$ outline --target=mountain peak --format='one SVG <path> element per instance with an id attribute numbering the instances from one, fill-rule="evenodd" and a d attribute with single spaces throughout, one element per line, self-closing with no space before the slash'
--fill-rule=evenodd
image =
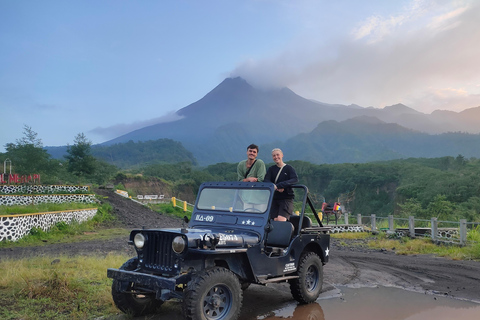
<path id="1" fill-rule="evenodd" d="M 396 115 L 407 114 L 420 114 L 422 113 L 415 110 L 400 103 L 394 105 L 385 107 L 384 110 Z"/>
<path id="2" fill-rule="evenodd" d="M 378 137 L 405 134 L 411 135 L 413 130 L 437 133 L 448 131 L 461 131 L 479 132 L 480 108 L 472 108 L 461 115 L 454 113 L 455 117 L 434 117 L 414 110 L 402 104 L 397 104 L 380 109 L 372 108 L 364 108 L 354 105 L 349 106 L 323 103 L 306 99 L 296 94 L 288 88 L 260 88 L 253 86 L 240 76 L 225 79 L 202 98 L 177 111 L 176 115 L 181 116 L 176 121 L 155 124 L 129 133 L 108 142 L 108 144 L 123 142 L 157 140 L 166 138 L 181 142 L 192 153 L 201 165 L 219 162 L 236 162 L 243 158 L 245 146 L 253 142 L 259 145 L 276 142 L 310 132 L 331 137 L 341 137 L 344 133 L 353 136 L 358 133 L 367 135 L 372 142 Z"/>
<path id="3" fill-rule="evenodd" d="M 176 113 L 181 116 L 192 116 L 196 117 L 201 115 L 198 113 L 213 112 L 214 114 L 218 105 L 228 106 L 231 105 L 231 101 L 244 97 L 250 96 L 255 90 L 247 81 L 240 77 L 234 78 L 225 78 L 222 82 L 209 92 L 201 99 L 177 111 Z M 199 108 L 199 105 L 203 105 L 203 108 Z"/>
<path id="4" fill-rule="evenodd" d="M 253 88 L 247 81 L 240 77 L 236 77 L 234 78 L 227 78 L 225 79 L 218 85 L 205 96 L 207 96 L 210 94 L 214 93 L 218 93 L 220 91 L 224 91 L 232 93 L 230 92 L 233 90 L 239 92 L 245 91 L 249 91 L 253 90 Z"/>

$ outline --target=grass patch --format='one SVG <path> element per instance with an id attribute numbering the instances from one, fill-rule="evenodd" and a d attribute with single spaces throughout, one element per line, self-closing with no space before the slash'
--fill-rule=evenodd
<path id="1" fill-rule="evenodd" d="M 56 231 L 51 232 L 43 232 L 41 231 L 33 235 L 28 235 L 17 241 L 6 241 L 0 242 L 0 248 L 22 247 L 35 246 L 42 246 L 54 244 L 70 243 L 99 240 L 98 241 L 121 237 L 128 238 L 130 231 L 122 228 L 110 228 L 106 229 L 102 229 L 78 231 L 76 234 L 67 236 L 64 232 L 59 235 Z"/>
<path id="2" fill-rule="evenodd" d="M 384 233 L 375 234 L 367 233 L 341 233 L 331 234 L 331 238 L 342 239 L 360 239 L 367 240 L 368 247 L 372 249 L 382 249 L 394 251 L 398 254 L 410 255 L 417 254 L 430 254 L 454 260 L 480 260 L 480 234 L 479 230 L 475 229 L 468 232 L 468 245 L 464 246 L 460 246 L 453 244 L 435 244 L 431 239 L 425 238 L 420 238 L 412 239 L 408 237 L 404 237 L 397 239 L 391 239 Z M 362 244 L 356 243 L 351 244 L 346 241 L 340 241 L 340 244 L 347 246 L 352 245 L 354 246 Z"/>
<path id="3" fill-rule="evenodd" d="M 471 230 L 467 233 L 467 241 L 476 242 L 476 243 L 480 243 L 480 226 L 477 226 L 477 227 Z"/>
<path id="4" fill-rule="evenodd" d="M 184 212 L 181 208 L 177 207 L 173 207 L 172 203 L 157 203 L 155 204 L 147 204 L 148 207 L 154 211 L 183 219 L 184 216 L 187 216 L 189 219 L 191 216 L 191 212 L 187 211 L 188 212 Z"/>
<path id="5" fill-rule="evenodd" d="M 61 204 L 53 203 L 46 203 L 42 204 L 23 206 L 18 205 L 8 206 L 0 206 L 0 215 L 5 215 L 28 214 L 37 213 L 58 211 L 73 210 L 91 208 L 96 208 L 100 205 L 97 203 L 59 203 Z"/>
<path id="6" fill-rule="evenodd" d="M 480 260 L 480 244 L 475 244 L 462 247 L 454 245 L 444 244 L 435 244 L 429 239 L 417 239 L 403 238 L 399 240 L 393 240 L 387 238 L 369 242 L 369 247 L 377 249 L 395 250 L 397 254 L 411 255 L 412 254 L 431 254 L 455 260 Z"/>
<path id="7" fill-rule="evenodd" d="M 18 260 L 1 260 L 0 267 L 3 271 L 0 274 L 0 319 L 90 319 L 117 314 L 118 310 L 113 303 L 111 296 L 111 284 L 112 280 L 106 277 L 106 267 L 120 267 L 129 257 L 122 255 L 108 255 L 104 257 L 90 257 L 72 258 L 61 256 L 56 258 L 42 257 Z"/>

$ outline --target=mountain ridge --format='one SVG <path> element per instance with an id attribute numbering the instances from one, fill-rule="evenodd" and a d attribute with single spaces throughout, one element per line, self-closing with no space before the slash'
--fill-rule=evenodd
<path id="1" fill-rule="evenodd" d="M 205 165 L 221 162 L 237 162 L 245 157 L 245 147 L 251 143 L 262 145 L 281 145 L 293 138 L 299 146 L 303 143 L 296 136 L 307 137 L 317 130 L 318 125 L 327 126 L 330 120 L 337 122 L 331 127 L 329 132 L 320 130 L 324 136 L 318 138 L 336 141 L 347 133 L 354 136 L 350 129 L 356 128 L 362 135 L 367 134 L 368 128 L 357 124 L 363 121 L 378 130 L 377 134 L 390 135 L 389 130 L 400 135 L 409 135 L 423 133 L 433 135 L 448 132 L 463 132 L 478 133 L 480 129 L 480 107 L 468 109 L 458 113 L 437 111 L 427 114 L 420 112 L 400 103 L 380 109 L 370 107 L 366 108 L 356 105 L 329 104 L 301 97 L 288 88 L 262 89 L 255 88 L 241 77 L 225 79 L 203 97 L 177 111 L 178 119 L 172 122 L 160 123 L 138 129 L 101 144 L 107 146 L 119 143 L 165 139 L 171 139 L 179 142 L 194 155 L 200 165 Z M 371 142 L 362 142 L 365 146 L 374 142 L 381 143 L 372 133 Z M 393 150 L 393 154 L 404 154 Z M 415 132 L 404 131 L 401 127 Z M 387 125 L 395 122 L 396 126 Z M 345 149 L 356 147 L 352 145 Z"/>

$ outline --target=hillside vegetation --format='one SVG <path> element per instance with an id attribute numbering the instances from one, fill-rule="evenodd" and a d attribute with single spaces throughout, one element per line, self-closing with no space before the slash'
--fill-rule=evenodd
<path id="1" fill-rule="evenodd" d="M 435 216 L 440 220 L 451 220 L 456 221 L 463 218 L 471 222 L 479 221 L 480 203 L 480 160 L 476 158 L 466 158 L 462 155 L 433 158 L 416 158 L 364 163 L 320 164 L 297 160 L 291 162 L 288 157 L 292 154 L 285 153 L 285 161 L 295 167 L 300 179 L 300 183 L 307 185 L 319 208 L 324 200 L 328 202 L 341 201 L 344 211 L 354 214 L 386 216 L 392 214 L 398 217 L 412 216 L 428 219 Z M 156 186 L 156 191 L 165 193 L 165 197 L 174 196 L 192 203 L 201 183 L 207 181 L 236 181 L 236 163 L 223 162 L 203 167 L 196 166 L 194 159 L 180 144 L 167 139 L 163 140 L 139 143 L 131 142 L 127 143 L 135 161 L 117 156 L 126 168 L 120 168 L 92 155 L 93 151 L 89 142 L 82 133 L 75 138 L 75 144 L 68 148 L 68 156 L 63 160 L 52 159 L 43 149 L 35 133 L 30 128 L 26 127 L 25 137 L 7 146 L 7 152 L 0 155 L 0 161 L 8 159 L 12 160 L 14 172 L 21 174 L 41 173 L 43 183 L 58 184 L 103 184 L 128 185 L 132 194 L 146 194 L 149 186 Z M 114 152 L 118 146 L 113 146 L 102 149 L 105 153 Z M 141 187 L 136 190 L 135 180 L 149 182 L 136 184 Z M 268 161 L 261 152 L 263 160 Z M 27 156 L 35 153 L 35 157 Z"/>
<path id="2" fill-rule="evenodd" d="M 393 214 L 400 217 L 414 216 L 418 218 L 429 219 L 436 216 L 439 220 L 456 220 L 464 218 L 470 221 L 479 221 L 480 203 L 479 191 L 480 187 L 480 160 L 476 159 L 466 160 L 462 155 L 456 157 L 428 158 L 415 158 L 373 163 L 359 164 L 315 165 L 298 161 L 289 162 L 296 168 L 302 182 L 309 186 L 311 192 L 323 197 L 329 202 L 339 199 L 345 209 L 350 212 L 365 215 L 376 214 L 382 216 Z"/>
<path id="3" fill-rule="evenodd" d="M 407 217 L 412 215 L 420 219 L 429 219 L 436 216 L 439 220 L 457 221 L 464 218 L 471 222 L 480 221 L 480 159 L 466 159 L 460 155 L 456 157 L 428 158 L 414 158 L 362 164 L 328 164 L 318 165 L 303 161 L 288 161 L 297 171 L 301 183 L 307 185 L 318 209 L 324 200 L 328 202 L 340 201 L 345 211 L 355 214 L 386 216 L 392 214 L 398 217 Z M 187 185 L 195 197 L 199 185 L 206 181 L 229 181 L 236 180 L 236 163 L 220 163 L 203 168 L 197 168 L 188 163 L 176 164 L 150 165 L 131 172 L 141 179 L 164 178 L 185 192 Z"/>
<path id="4" fill-rule="evenodd" d="M 135 142 L 131 141 L 124 143 L 120 143 L 108 146 L 98 145 L 92 147 L 92 155 L 122 169 L 136 167 L 148 164 L 169 163 L 174 163 L 187 161 L 195 165 L 197 164 L 196 160 L 191 152 L 185 149 L 181 143 L 170 139 L 161 139 L 153 141 Z"/>

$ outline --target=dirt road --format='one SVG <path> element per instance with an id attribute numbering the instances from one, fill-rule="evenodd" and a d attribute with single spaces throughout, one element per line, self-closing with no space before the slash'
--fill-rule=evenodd
<path id="1" fill-rule="evenodd" d="M 454 261 L 429 255 L 413 255 L 409 256 L 399 255 L 392 251 L 378 250 L 372 250 L 365 247 L 345 245 L 345 240 L 332 240 L 330 251 L 330 262 L 324 267 L 324 291 L 330 290 L 338 286 L 362 287 L 367 286 L 393 286 L 414 291 L 473 301 L 480 303 L 480 262 L 470 261 Z M 33 248 L 22 248 L 0 249 L 0 259 L 8 258 L 18 258 L 35 255 L 49 255 L 53 257 L 58 254 L 79 255 L 95 254 L 104 255 L 110 252 L 126 252 L 134 256 L 134 251 L 127 243 L 127 239 L 123 237 L 102 242 L 87 242 L 45 246 Z M 118 218 L 118 225 L 128 229 L 145 226 L 150 227 L 179 227 L 183 225 L 181 220 L 156 213 L 130 200 L 106 190 L 97 190 L 100 194 L 104 195 L 114 208 L 114 213 Z M 252 286 L 244 293 L 244 303 L 242 311 L 242 318 L 254 318 L 260 314 L 266 314 L 272 309 L 292 299 L 287 284 L 277 284 L 265 287 L 261 286 Z M 168 319 L 175 319 L 165 314 Z M 154 319 L 164 319 L 160 316 Z"/>

